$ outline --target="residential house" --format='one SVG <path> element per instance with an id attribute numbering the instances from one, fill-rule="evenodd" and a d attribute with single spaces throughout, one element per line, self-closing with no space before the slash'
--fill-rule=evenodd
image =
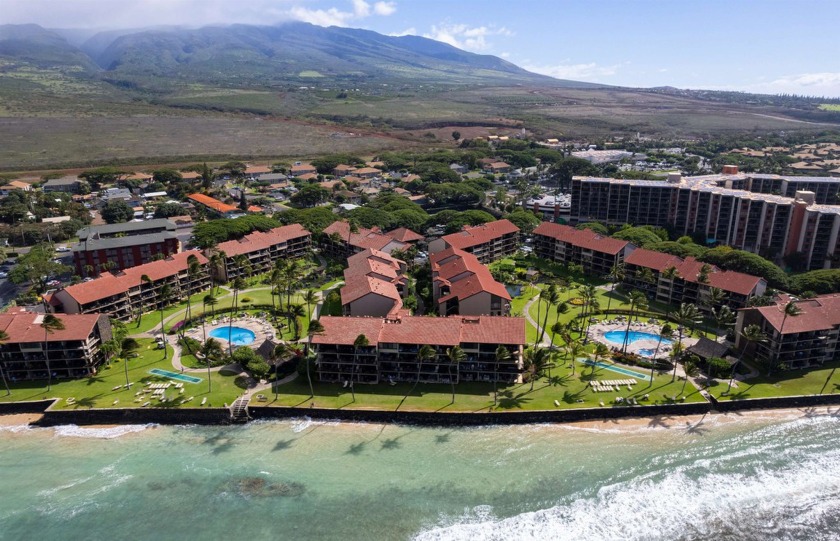
<path id="1" fill-rule="evenodd" d="M 476 226 L 465 226 L 462 231 L 441 237 L 430 242 L 429 247 L 430 253 L 436 253 L 452 247 L 471 253 L 477 257 L 481 263 L 486 263 L 510 255 L 516 252 L 519 246 L 519 228 L 507 219 L 503 219 Z"/>
<path id="2" fill-rule="evenodd" d="M 475 317 L 454 316 L 450 317 L 401 316 L 389 318 L 323 316 L 320 320 L 325 332 L 313 336 L 312 342 L 317 353 L 317 377 L 323 382 L 369 383 L 390 382 L 412 382 L 444 384 L 476 381 L 513 383 L 521 380 L 523 350 L 525 342 L 525 320 L 521 318 L 485 316 Z M 449 362 L 447 351 L 456 346 L 462 348 L 466 356 L 464 361 L 455 365 Z M 421 360 L 417 358 L 419 350 L 424 345 L 432 346 L 434 358 Z M 499 346 L 504 346 L 510 354 L 510 361 L 497 363 L 496 352 Z M 368 341 L 367 346 L 357 348 L 354 344 L 361 335 Z"/>
<path id="3" fill-rule="evenodd" d="M 356 176 L 362 178 L 371 179 L 382 175 L 382 171 L 376 168 L 370 167 L 356 169 L 353 173 L 355 177 Z"/>
<path id="4" fill-rule="evenodd" d="M 344 177 L 356 171 L 356 168 L 353 166 L 345 164 L 339 164 L 333 169 L 332 173 L 337 177 Z"/>
<path id="5" fill-rule="evenodd" d="M 54 379 L 89 377 L 95 375 L 99 366 L 107 360 L 101 345 L 112 338 L 111 325 L 106 315 L 98 314 L 72 315 L 62 314 L 56 315 L 64 327 L 47 333 L 42 326 L 46 314 L 27 311 L 22 308 L 13 308 L 0 315 L 0 330 L 6 333 L 7 338 L 0 342 L 0 362 L 4 376 L 13 382 L 28 380 L 47 380 L 49 371 Z"/>
<path id="6" fill-rule="evenodd" d="M 187 196 L 190 200 L 207 210 L 210 214 L 225 218 L 229 218 L 244 214 L 246 213 L 236 206 L 228 204 L 206 195 L 198 193 L 194 193 Z"/>
<path id="7" fill-rule="evenodd" d="M 66 176 L 55 179 L 51 179 L 42 185 L 43 192 L 62 192 L 74 194 L 80 193 L 81 181 L 77 176 Z"/>
<path id="8" fill-rule="evenodd" d="M 290 169 L 290 175 L 293 177 L 300 177 L 301 175 L 312 174 L 316 174 L 317 172 L 316 168 L 310 164 L 295 164 Z"/>
<path id="9" fill-rule="evenodd" d="M 26 192 L 31 191 L 31 185 L 25 182 L 17 180 L 14 180 L 0 187 L 0 196 L 5 197 L 15 190 L 21 190 Z"/>

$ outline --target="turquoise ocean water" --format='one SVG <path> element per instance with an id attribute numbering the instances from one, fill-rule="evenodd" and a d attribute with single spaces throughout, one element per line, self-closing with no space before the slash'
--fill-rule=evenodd
<path id="1" fill-rule="evenodd" d="M 554 539 L 558 540 L 793 539 L 840 539 L 840 416 L 794 412 L 784 416 L 709 417 L 699 422 L 678 418 L 633 424 L 543 425 L 454 429 L 298 421 L 262 423 L 231 427 L 5 428 L 0 430 L 0 539 L 122 539 L 159 541 L 173 539 L 321 539 Z"/>

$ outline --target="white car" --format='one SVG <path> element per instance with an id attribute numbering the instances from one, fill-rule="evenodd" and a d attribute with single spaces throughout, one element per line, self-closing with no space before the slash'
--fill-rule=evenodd
<path id="1" fill-rule="evenodd" d="M 70 248 L 65 245 L 60 245 L 56 247 L 56 252 L 70 252 L 71 250 Z"/>
<path id="2" fill-rule="evenodd" d="M 1 271 L 0 272 L 0 278 L 6 278 L 8 275 L 8 273 Z"/>

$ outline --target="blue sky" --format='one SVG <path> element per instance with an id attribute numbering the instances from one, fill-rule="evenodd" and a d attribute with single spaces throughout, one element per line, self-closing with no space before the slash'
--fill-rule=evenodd
<path id="1" fill-rule="evenodd" d="M 473 52 L 497 55 L 529 70 L 562 78 L 618 85 L 644 87 L 669 85 L 684 88 L 730 89 L 772 93 L 786 92 L 840 97 L 840 45 L 837 38 L 840 19 L 840 0 L 717 0 L 701 1 L 611 0 L 605 1 L 523 0 L 40 0 L 0 0 L 0 23 L 36 23 L 48 27 L 80 27 L 121 28 L 160 24 L 198 25 L 227 23 L 270 24 L 291 20 L 370 29 L 388 35 L 414 34 L 437 39 Z"/>

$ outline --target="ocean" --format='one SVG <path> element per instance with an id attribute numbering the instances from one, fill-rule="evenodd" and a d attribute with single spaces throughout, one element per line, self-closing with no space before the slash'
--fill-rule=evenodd
<path id="1" fill-rule="evenodd" d="M 560 425 L 502 426 L 458 429 L 310 421 L 262 422 L 230 427 L 125 426 L 104 428 L 3 426 L 0 430 L 0 539 L 122 539 L 159 541 L 172 539 L 419 540 L 547 539 L 556 540 L 679 540 L 840 539 L 840 413 L 822 410 Z"/>

